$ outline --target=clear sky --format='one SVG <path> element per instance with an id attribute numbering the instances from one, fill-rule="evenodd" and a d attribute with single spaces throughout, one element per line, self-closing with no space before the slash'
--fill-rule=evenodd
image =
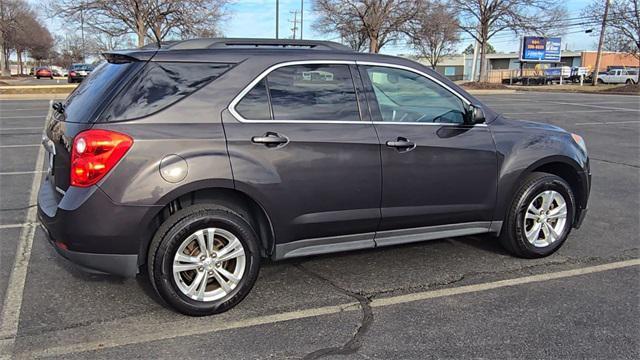
<path id="1" fill-rule="evenodd" d="M 220 27 L 226 37 L 275 38 L 275 26 L 276 0 L 236 0 L 228 7 L 229 17 Z M 593 50 L 597 43 L 597 29 L 591 34 L 583 34 L 582 29 L 573 27 L 563 38 L 563 48 L 571 50 Z M 280 24 L 279 29 L 280 37 L 291 37 L 293 16 L 292 12 L 296 10 L 300 11 L 301 0 L 280 0 Z M 313 0 L 304 0 L 304 23 L 303 34 L 305 39 L 318 39 L 340 41 L 335 35 L 318 33 L 314 28 L 314 21 L 316 17 L 313 10 Z M 512 33 L 503 33 L 498 35 L 489 42 L 500 52 L 518 51 L 519 45 L 519 38 Z M 568 9 L 569 17 L 577 17 L 581 15 L 581 10 L 593 0 L 562 0 Z M 388 44 L 382 49 L 382 53 L 393 54 L 405 54 L 412 51 L 401 44 Z M 51 31 L 60 34 L 64 34 L 64 30 L 60 27 L 60 19 L 44 19 Z M 463 49 L 473 42 L 468 35 L 463 35 L 459 50 Z M 38 8 L 38 0 L 29 0 L 34 8 Z"/>

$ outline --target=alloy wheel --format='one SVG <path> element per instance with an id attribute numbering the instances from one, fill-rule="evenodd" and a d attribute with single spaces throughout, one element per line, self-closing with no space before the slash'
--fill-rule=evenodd
<path id="1" fill-rule="evenodd" d="M 560 239 L 565 229 L 567 221 L 567 204 L 565 199 L 559 192 L 552 190 L 546 190 L 535 196 L 527 208 L 524 218 L 524 225 L 525 235 L 530 244 L 536 247 L 546 247 Z"/>
<path id="2" fill-rule="evenodd" d="M 173 277 L 178 288 L 183 294 L 194 300 L 207 302 L 221 299 L 233 291 L 238 285 L 244 275 L 246 263 L 245 251 L 241 242 L 235 235 L 226 230 L 218 228 L 205 228 L 197 231 L 186 238 L 180 245 L 174 257 L 172 268 Z"/>

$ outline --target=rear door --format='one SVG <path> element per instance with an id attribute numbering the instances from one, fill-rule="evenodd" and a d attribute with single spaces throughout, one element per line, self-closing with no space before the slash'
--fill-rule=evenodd
<path id="1" fill-rule="evenodd" d="M 494 143 L 489 129 L 485 124 L 473 125 L 464 124 L 467 102 L 437 81 L 411 68 L 386 64 L 368 64 L 360 66 L 361 76 L 369 89 L 368 93 L 376 129 L 380 137 L 383 177 L 380 232 L 376 237 L 376 242 L 382 246 L 387 243 L 413 241 L 412 236 L 395 236 L 391 230 L 429 227 L 455 223 L 462 231 L 479 232 L 489 227 L 494 210 L 497 187 L 497 159 Z"/>
<path id="2" fill-rule="evenodd" d="M 239 94 L 223 114 L 223 120 L 236 187 L 256 199 L 265 209 L 273 224 L 276 240 L 276 256 L 282 258 L 323 252 L 339 250 L 374 247 L 373 237 L 380 218 L 381 168 L 378 137 L 367 113 L 363 108 L 364 100 L 358 90 L 363 87 L 353 62 L 345 61 L 305 61 L 279 64 L 264 72 Z"/>

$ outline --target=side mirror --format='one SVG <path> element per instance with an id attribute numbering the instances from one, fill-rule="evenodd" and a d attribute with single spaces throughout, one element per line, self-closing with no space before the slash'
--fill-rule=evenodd
<path id="1" fill-rule="evenodd" d="M 475 124 L 480 124 L 485 122 L 485 116 L 483 111 L 482 108 L 476 105 L 470 105 L 470 107 L 468 113 L 468 123 L 472 125 Z"/>

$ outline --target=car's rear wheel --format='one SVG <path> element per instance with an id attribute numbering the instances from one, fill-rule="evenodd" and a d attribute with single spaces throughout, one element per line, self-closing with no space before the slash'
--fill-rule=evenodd
<path id="1" fill-rule="evenodd" d="M 179 312 L 189 315 L 197 316 L 208 315 L 223 312 L 235 306 L 249 293 L 257 277 L 260 264 L 260 257 L 255 233 L 247 221 L 231 209 L 212 205 L 197 205 L 179 211 L 170 217 L 160 228 L 152 241 L 148 255 L 147 266 L 150 280 L 160 297 Z"/>
<path id="2" fill-rule="evenodd" d="M 604 84 L 604 81 L 601 79 L 597 79 L 597 83 L 600 84 Z"/>
<path id="3" fill-rule="evenodd" d="M 625 83 L 628 85 L 633 84 L 633 81 L 631 79 L 627 79 Z"/>
<path id="4" fill-rule="evenodd" d="M 547 256 L 559 249 L 569 235 L 573 223 L 575 208 L 575 198 L 572 190 L 565 180 L 555 175 L 544 173 L 532 173 L 524 181 L 516 193 L 512 204 L 507 214 L 500 237 L 500 242 L 508 251 L 517 256 L 527 258 L 535 258 Z"/>

